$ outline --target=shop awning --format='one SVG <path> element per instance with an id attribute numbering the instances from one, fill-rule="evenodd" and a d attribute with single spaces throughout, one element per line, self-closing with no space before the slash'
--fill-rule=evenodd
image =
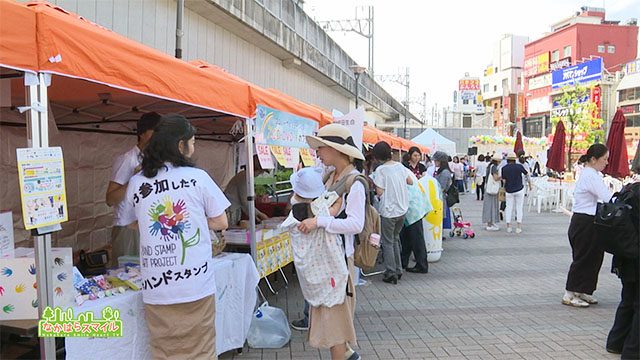
<path id="1" fill-rule="evenodd" d="M 235 80 L 217 72 L 203 72 L 188 63 L 136 42 L 84 19 L 61 8 L 47 3 L 32 3 L 25 5 L 35 16 L 25 13 L 25 6 L 2 1 L 1 49 L 0 64 L 7 68 L 37 71 L 85 80 L 132 92 L 203 108 L 226 114 L 247 118 L 251 116 L 251 108 L 249 100 L 249 87 L 243 82 Z M 6 14 L 16 15 L 14 19 Z"/>
<path id="2" fill-rule="evenodd" d="M 633 74 L 627 75 L 622 79 L 618 85 L 616 90 L 619 91 L 634 88 L 640 87 L 640 73 L 635 73 Z"/>

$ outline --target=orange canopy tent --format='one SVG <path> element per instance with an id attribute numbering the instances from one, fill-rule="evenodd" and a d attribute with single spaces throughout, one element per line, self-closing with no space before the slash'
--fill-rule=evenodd
<path id="1" fill-rule="evenodd" d="M 249 89 L 249 100 L 251 111 L 251 115 L 255 116 L 257 105 L 263 105 L 281 111 L 292 114 L 318 122 L 322 126 L 332 122 L 330 115 L 321 109 L 307 104 L 274 89 L 265 89 L 227 72 L 223 68 L 206 62 L 202 60 L 189 61 L 193 65 L 204 71 L 218 74 L 221 76 L 226 76 L 235 81 L 243 82 Z"/>
<path id="2" fill-rule="evenodd" d="M 115 33 L 61 8 L 47 3 L 32 3 L 24 5 L 3 0 L 0 4 L 3 19 L 0 26 L 0 64 L 7 68 L 43 72 L 78 79 L 82 79 L 139 94 L 177 102 L 245 118 L 252 116 L 249 104 L 249 89 L 246 84 L 216 72 L 209 72 L 205 75 L 192 65 Z"/>
<path id="3" fill-rule="evenodd" d="M 0 22 L 0 66 L 4 68 L 8 68 L 16 70 L 27 71 L 35 73 L 38 68 L 37 53 L 36 30 L 36 14 L 25 5 L 3 0 L 0 3 L 0 14 L 3 18 Z"/>

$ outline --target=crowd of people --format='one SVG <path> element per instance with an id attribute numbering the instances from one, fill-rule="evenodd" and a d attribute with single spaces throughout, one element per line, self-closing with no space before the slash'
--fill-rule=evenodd
<path id="1" fill-rule="evenodd" d="M 302 203 L 307 211 L 290 213 L 299 221 L 295 229 L 301 238 L 320 232 L 343 245 L 333 248 L 346 263 L 329 275 L 339 279 L 347 271 L 344 301 L 328 306 L 305 302 L 305 318 L 292 322 L 294 329 L 307 330 L 310 346 L 330 349 L 332 359 L 358 360 L 361 356 L 353 350 L 357 343 L 354 321 L 356 302 L 354 255 L 361 244 L 371 240 L 358 238 L 370 220 L 368 206 L 374 204 L 380 219 L 379 243 L 384 264 L 383 282 L 394 285 L 400 282 L 404 271 L 425 274 L 429 271 L 422 221 L 409 220 L 410 190 L 421 178 L 432 176 L 446 200 L 453 186 L 460 194 L 471 193 L 475 187 L 476 200 L 483 202 L 482 219 L 488 231 L 499 231 L 498 223 L 505 221 L 507 233 L 523 231 L 523 206 L 525 195 L 531 187 L 530 177 L 541 174 L 539 164 L 523 154 L 480 155 L 472 165 L 467 156 L 459 157 L 437 151 L 429 157 L 412 147 L 400 162 L 393 160 L 392 148 L 385 142 L 378 142 L 366 156 L 355 144 L 349 129 L 336 123 L 321 127 L 316 136 L 307 136 L 308 145 L 316 150 L 323 169 L 306 169 L 292 175 L 292 210 Z M 155 113 L 144 114 L 138 123 L 138 142 L 134 148 L 116 159 L 106 196 L 107 204 L 115 208 L 112 244 L 113 257 L 124 255 L 140 255 L 143 278 L 161 278 L 168 273 L 178 273 L 183 269 L 211 269 L 211 231 L 221 230 L 238 221 L 240 213 L 245 211 L 246 185 L 244 172 L 237 174 L 223 192 L 205 171 L 196 168 L 191 159 L 195 146 L 195 130 L 185 118 L 179 115 L 161 116 Z M 212 272 L 203 271 L 201 275 L 155 287 L 143 287 L 145 314 L 154 358 L 167 358 L 179 353 L 186 358 L 215 358 L 215 286 Z M 598 302 L 593 296 L 604 254 L 593 227 L 598 202 L 608 202 L 612 195 L 599 174 L 607 164 L 608 150 L 604 145 L 595 144 L 579 159 L 582 166 L 575 190 L 573 212 L 568 232 L 573 258 L 567 277 L 563 304 L 576 307 L 587 307 Z M 623 282 L 622 300 L 607 342 L 607 351 L 632 355 L 638 353 L 638 260 L 615 257 L 613 266 Z M 168 239 L 183 244 L 180 260 L 160 263 L 146 261 L 150 255 L 144 249 L 164 244 Z M 321 215 L 310 214 L 310 205 L 329 191 L 338 195 L 329 211 Z M 450 201 L 444 201 L 444 229 L 451 222 L 449 210 Z M 256 212 L 258 220 L 267 219 L 265 214 Z M 412 252 L 416 265 L 409 265 Z M 262 171 L 257 163 L 256 172 Z"/>

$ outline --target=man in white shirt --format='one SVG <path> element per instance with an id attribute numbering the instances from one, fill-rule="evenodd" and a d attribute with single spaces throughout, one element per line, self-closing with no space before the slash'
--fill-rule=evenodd
<path id="1" fill-rule="evenodd" d="M 404 222 L 404 218 L 409 206 L 407 185 L 412 185 L 413 181 L 409 170 L 400 163 L 391 160 L 391 147 L 385 142 L 379 142 L 374 147 L 372 151 L 374 158 L 382 163 L 374 172 L 371 177 L 376 187 L 376 192 L 380 199 L 378 209 L 381 219 L 381 242 L 385 265 L 384 282 L 396 284 L 402 275 L 402 265 L 400 255 L 400 235 Z"/>
<path id="2" fill-rule="evenodd" d="M 113 165 L 111 181 L 109 183 L 106 195 L 106 201 L 107 205 L 114 208 L 114 217 L 111 240 L 111 257 L 110 261 L 112 265 L 117 263 L 118 257 L 128 255 L 135 256 L 139 256 L 139 235 L 137 230 L 130 229 L 126 227 L 125 219 L 123 219 L 124 199 L 129 181 L 140 169 L 140 165 L 142 160 L 142 151 L 153 135 L 153 130 L 162 116 L 156 112 L 144 113 L 137 123 L 136 130 L 138 141 L 136 145 L 130 150 L 116 158 Z"/>

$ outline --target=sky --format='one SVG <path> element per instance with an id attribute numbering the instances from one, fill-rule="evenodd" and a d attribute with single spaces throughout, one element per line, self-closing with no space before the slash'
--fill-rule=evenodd
<path id="1" fill-rule="evenodd" d="M 467 72 L 472 76 L 481 76 L 484 70 L 491 62 L 492 47 L 505 34 L 527 36 L 534 41 L 550 31 L 550 25 L 574 14 L 581 6 L 606 7 L 606 20 L 619 20 L 624 23 L 631 18 L 640 18 L 640 0 L 550 0 L 506 1 L 494 0 L 476 1 L 466 0 L 434 2 L 423 0 L 305 0 L 304 10 L 316 21 L 350 19 L 355 17 L 356 9 L 369 5 L 374 5 L 374 69 L 376 75 L 404 74 L 406 66 L 410 69 L 410 98 L 416 99 L 426 92 L 428 115 L 436 102 L 439 110 L 444 106 L 452 106 L 453 92 L 457 87 L 458 80 Z M 329 32 L 330 36 L 360 65 L 367 66 L 368 43 L 366 38 L 353 33 Z M 399 102 L 405 99 L 405 87 L 391 82 L 380 82 Z M 412 104 L 410 109 L 417 116 L 421 115 L 422 105 Z"/>

